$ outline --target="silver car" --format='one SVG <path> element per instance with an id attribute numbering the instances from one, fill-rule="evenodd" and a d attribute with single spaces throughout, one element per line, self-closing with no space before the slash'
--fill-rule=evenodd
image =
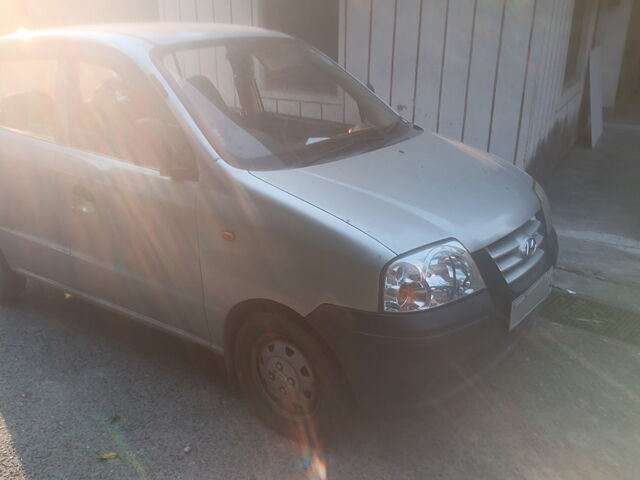
<path id="1" fill-rule="evenodd" d="M 544 191 L 528 174 L 488 154 L 428 132 L 402 119 L 372 92 L 317 50 L 284 34 L 249 27 L 197 24 L 129 24 L 17 34 L 0 39 L 0 300 L 10 300 L 23 290 L 26 277 L 38 280 L 223 354 L 229 373 L 266 423 L 289 437 L 331 418 L 336 409 L 353 401 L 367 411 L 433 403 L 474 376 L 510 348 L 529 323 L 533 311 L 549 293 L 558 247 Z"/>

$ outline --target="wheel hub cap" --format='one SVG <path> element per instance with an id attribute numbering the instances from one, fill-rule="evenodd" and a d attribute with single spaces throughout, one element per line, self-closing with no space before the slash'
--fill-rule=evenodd
<path id="1" fill-rule="evenodd" d="M 295 414 L 303 414 L 311 412 L 317 396 L 317 389 L 313 372 L 307 359 L 296 347 L 283 340 L 275 340 L 267 343 L 260 350 L 258 360 L 258 372 L 269 396 L 288 412 Z"/>

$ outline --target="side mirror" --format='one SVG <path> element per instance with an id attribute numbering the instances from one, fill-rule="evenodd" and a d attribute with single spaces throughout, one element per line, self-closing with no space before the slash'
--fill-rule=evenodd
<path id="1" fill-rule="evenodd" d="M 135 125 L 136 129 L 135 135 L 137 137 L 135 142 L 138 147 L 135 155 L 137 163 L 158 168 L 160 172 L 163 176 L 167 176 L 179 181 L 193 180 L 195 176 L 193 170 L 185 166 L 177 154 L 176 149 L 171 140 L 173 137 L 169 126 L 162 120 L 155 118 L 148 117 L 138 120 Z"/>

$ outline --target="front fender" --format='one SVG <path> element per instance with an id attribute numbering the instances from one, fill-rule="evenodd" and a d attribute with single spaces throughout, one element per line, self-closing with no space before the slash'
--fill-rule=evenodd
<path id="1" fill-rule="evenodd" d="M 320 305 L 329 304 L 369 311 L 377 311 L 380 271 L 395 254 L 377 241 L 344 221 L 245 172 L 218 161 L 211 173 L 203 175 L 198 201 L 199 237 L 205 305 L 213 345 L 224 347 L 224 321 L 229 311 L 236 305 L 252 299 L 262 299 L 278 303 L 305 317 Z M 223 232 L 232 233 L 233 241 L 224 240 Z"/>

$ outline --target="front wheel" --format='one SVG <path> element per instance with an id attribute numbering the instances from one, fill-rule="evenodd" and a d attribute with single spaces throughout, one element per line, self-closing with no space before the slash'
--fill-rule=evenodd
<path id="1" fill-rule="evenodd" d="M 306 331 L 284 316 L 276 313 L 261 313 L 254 315 L 243 324 L 238 333 L 235 345 L 235 366 L 239 386 L 260 419 L 271 428 L 285 436 L 301 442 L 307 442 L 316 438 L 319 433 L 325 434 L 340 416 L 347 404 L 345 400 L 345 385 L 340 371 L 317 340 Z"/>
<path id="2" fill-rule="evenodd" d="M 1 252 L 0 253 L 0 303 L 8 302 L 18 297 L 24 289 L 26 285 L 26 279 L 22 276 L 19 275 L 12 270 Z"/>

